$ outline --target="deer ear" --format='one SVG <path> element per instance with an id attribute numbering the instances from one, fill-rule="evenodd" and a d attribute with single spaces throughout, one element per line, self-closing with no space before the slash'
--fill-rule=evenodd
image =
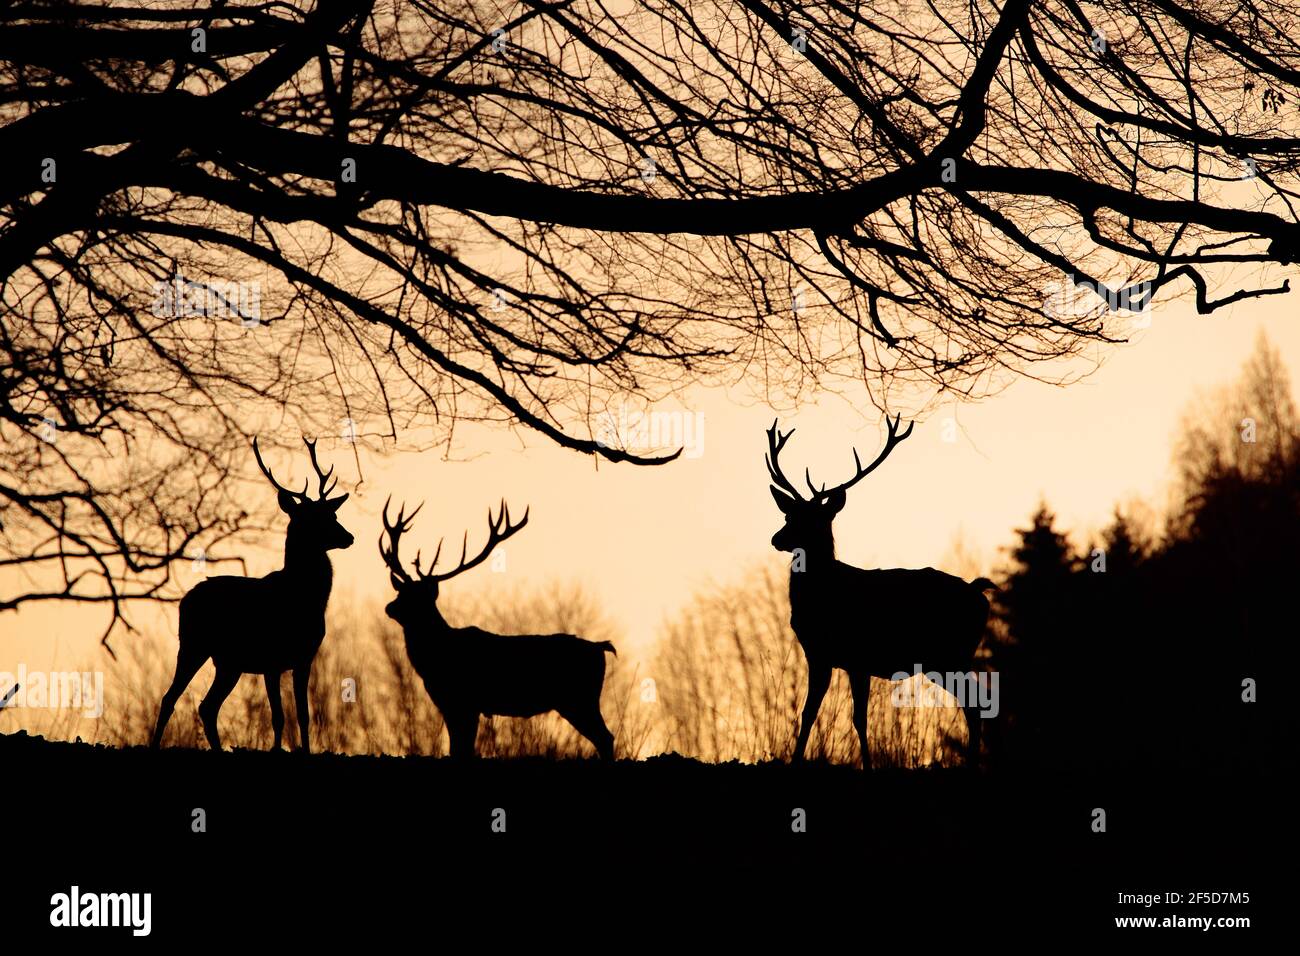
<path id="1" fill-rule="evenodd" d="M 278 503 L 281 510 L 286 514 L 291 515 L 295 512 L 297 504 L 297 500 L 288 492 L 281 490 L 278 494 Z"/>
<path id="2" fill-rule="evenodd" d="M 769 486 L 773 499 L 782 513 L 788 516 L 794 511 L 797 505 L 796 501 L 787 494 L 774 486 Z"/>
<path id="3" fill-rule="evenodd" d="M 846 502 L 846 493 L 844 489 L 836 489 L 828 493 L 822 504 L 823 509 L 827 511 L 832 516 L 838 513 L 844 506 Z"/>
<path id="4" fill-rule="evenodd" d="M 390 583 L 394 590 L 400 592 L 402 585 L 402 581 L 390 569 Z"/>
<path id="5" fill-rule="evenodd" d="M 331 511 L 337 512 L 337 511 L 348 498 L 350 494 L 346 493 L 338 498 L 328 499 L 327 503 Z"/>

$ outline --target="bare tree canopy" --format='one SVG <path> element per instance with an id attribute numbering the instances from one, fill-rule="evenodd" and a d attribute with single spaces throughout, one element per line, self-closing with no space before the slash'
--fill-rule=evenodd
<path id="1" fill-rule="evenodd" d="M 615 460 L 661 461 L 597 442 L 592 421 L 622 395 L 651 401 L 693 382 L 743 379 L 790 394 L 847 380 L 982 395 L 1025 373 L 1060 380 L 1080 370 L 1061 361 L 1124 338 L 1154 299 L 1192 294 L 1201 313 L 1288 287 L 1267 271 L 1300 258 L 1295 197 L 1300 60 L 1296 10 L 1265 2 L 812 2 L 322 0 L 306 9 L 276 2 L 0 4 L 0 271 L 4 320 L 0 344 L 0 562 L 60 565 L 64 587 L 0 600 L 0 610 L 36 598 L 155 596 L 172 560 L 239 527 L 242 510 L 220 480 L 247 463 L 246 438 L 273 414 L 301 429 L 347 416 L 394 435 L 413 422 L 495 419 L 532 428 L 565 447 Z"/>

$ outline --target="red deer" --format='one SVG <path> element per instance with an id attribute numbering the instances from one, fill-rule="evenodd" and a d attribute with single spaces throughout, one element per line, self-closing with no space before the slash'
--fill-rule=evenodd
<path id="1" fill-rule="evenodd" d="M 830 489 L 815 487 L 808 472 L 804 471 L 810 494 L 807 498 L 783 475 L 777 458 L 794 431 L 780 433 L 775 422 L 767 432 L 769 451 L 765 458 L 772 486 L 769 491 L 787 520 L 771 539 L 775 549 L 795 554 L 790 577 L 791 625 L 808 661 L 808 688 L 793 759 L 803 760 L 808 738 L 835 667 L 848 673 L 853 697 L 853 721 L 860 741 L 864 769 L 871 769 L 866 729 L 870 677 L 891 678 L 916 671 L 969 675 L 962 705 L 968 728 L 967 764 L 973 767 L 978 759 L 981 735 L 980 708 L 973 692 L 974 658 L 991 609 L 983 591 L 994 586 L 984 577 L 970 583 L 932 568 L 863 570 L 836 560 L 831 522 L 845 505 L 847 490 L 882 464 L 896 446 L 911 434 L 912 423 L 900 435 L 897 418 L 888 422 L 886 446 L 865 469 L 854 450 L 855 474 L 849 481 Z"/>
<path id="2" fill-rule="evenodd" d="M 566 634 L 526 636 L 502 636 L 474 627 L 452 628 L 437 609 L 440 583 L 480 564 L 502 542 L 526 526 L 529 512 L 516 524 L 511 524 L 507 505 L 502 501 L 499 514 L 488 513 L 489 531 L 487 543 L 476 557 L 466 561 L 467 532 L 458 566 L 445 573 L 433 573 L 442 549 L 441 541 L 427 569 L 422 569 L 418 552 L 412 564 L 413 577 L 402 565 L 399 555 L 400 537 L 409 530 L 419 507 L 408 517 L 401 508 L 395 521 L 389 521 L 389 501 L 385 506 L 379 548 L 398 596 L 386 606 L 386 613 L 403 628 L 409 660 L 447 724 L 452 758 L 473 758 L 480 715 L 526 717 L 556 711 L 594 745 L 602 759 L 614 759 L 614 739 L 604 721 L 599 705 L 606 669 L 604 653 L 616 653 L 611 641 L 594 642 Z"/>
<path id="3" fill-rule="evenodd" d="M 265 464 L 254 439 L 254 455 L 261 471 L 277 490 L 279 507 L 289 518 L 283 568 L 260 578 L 220 576 L 201 581 L 181 600 L 179 616 L 179 649 L 175 676 L 162 701 L 151 745 L 158 748 L 176 703 L 198 670 L 210 659 L 216 664 L 216 677 L 198 709 L 211 749 L 221 751 L 217 720 L 221 706 L 244 673 L 262 674 L 270 704 L 275 750 L 280 750 L 284 720 L 280 692 L 280 674 L 293 670 L 293 688 L 303 752 L 310 753 L 308 688 L 311 666 L 325 634 L 325 612 L 332 585 L 332 568 L 327 551 L 350 547 L 355 539 L 337 521 L 337 511 L 349 496 L 328 497 L 338 483 L 329 484 L 333 469 L 322 473 L 317 460 L 314 440 L 305 442 L 319 482 L 317 498 L 307 496 L 308 482 L 301 493 L 281 487 Z"/>

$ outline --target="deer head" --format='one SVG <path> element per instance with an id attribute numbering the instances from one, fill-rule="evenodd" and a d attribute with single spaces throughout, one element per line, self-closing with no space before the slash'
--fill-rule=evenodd
<path id="1" fill-rule="evenodd" d="M 262 459 L 256 438 L 253 447 L 257 464 L 264 475 L 277 490 L 279 507 L 290 518 L 286 541 L 286 550 L 323 552 L 333 549 L 346 549 L 354 543 L 354 537 L 337 521 L 337 511 L 350 496 L 346 494 L 332 498 L 328 497 L 337 485 L 337 479 L 330 481 L 334 468 L 322 472 L 317 459 L 315 441 L 305 440 L 312 465 L 319 482 L 316 498 L 308 495 L 308 481 L 304 480 L 304 488 L 300 493 L 281 486 Z"/>
<path id="2" fill-rule="evenodd" d="M 474 558 L 467 560 L 467 531 L 463 539 L 462 556 L 455 568 L 442 574 L 435 571 L 443 543 L 441 539 L 427 569 L 422 568 L 420 551 L 411 563 L 414 576 L 402 566 L 399 552 L 401 535 L 410 529 L 414 518 L 423 505 L 418 506 L 408 517 L 403 505 L 394 521 L 389 518 L 390 497 L 385 504 L 383 517 L 384 531 L 379 540 L 379 550 L 390 572 L 390 582 L 398 595 L 385 609 L 388 616 L 404 627 L 409 623 L 427 621 L 435 614 L 440 583 L 473 568 L 486 559 L 499 544 L 523 528 L 528 520 L 528 509 L 518 523 L 511 523 L 507 504 L 502 500 L 498 514 L 488 513 L 489 534 L 486 544 Z"/>
<path id="3" fill-rule="evenodd" d="M 801 548 L 805 553 L 833 554 L 832 521 L 845 504 L 848 489 L 881 465 L 897 445 L 910 435 L 914 424 L 910 422 L 906 430 L 898 432 L 900 417 L 896 416 L 892 421 L 886 419 L 888 435 L 884 448 L 868 466 L 863 467 L 858 452 L 854 450 L 855 474 L 851 479 L 832 488 L 815 486 L 807 469 L 804 476 L 811 496 L 807 498 L 782 474 L 779 463 L 779 454 L 795 431 L 778 432 L 776 420 L 767 432 L 769 449 L 765 460 L 772 484 L 770 490 L 774 500 L 786 518 L 785 524 L 773 535 L 772 544 L 777 550 L 791 552 Z"/>

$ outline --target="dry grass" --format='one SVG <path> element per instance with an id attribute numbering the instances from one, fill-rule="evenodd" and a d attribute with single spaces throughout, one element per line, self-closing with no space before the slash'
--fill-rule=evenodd
<path id="1" fill-rule="evenodd" d="M 665 631 L 650 662 L 638 663 L 625 654 L 610 661 L 601 708 L 616 738 L 616 755 L 627 760 L 672 751 L 707 762 L 788 760 L 792 753 L 807 678 L 803 655 L 790 629 L 785 570 L 770 564 L 752 571 L 741 582 L 700 595 Z M 313 749 L 349 754 L 442 756 L 449 746 L 442 719 L 408 661 L 402 633 L 378 606 L 336 599 L 329 612 L 327 636 L 314 665 L 310 688 Z M 117 659 L 105 671 L 106 702 L 103 717 L 93 721 L 71 711 L 28 712 L 21 725 L 55 740 L 81 738 L 122 747 L 149 741 L 160 700 L 173 674 L 176 644 L 173 639 L 120 642 Z M 514 634 L 566 632 L 619 644 L 619 633 L 580 587 L 553 587 L 502 594 L 498 588 L 443 603 L 448 622 Z M 949 697 L 937 707 L 895 708 L 884 681 L 874 681 L 869 714 L 873 766 L 916 766 L 951 763 L 965 738 L 964 720 Z M 527 719 L 494 718 L 481 721 L 477 752 L 486 757 L 592 757 L 595 749 L 556 714 Z M 846 677 L 837 671 L 811 736 L 808 758 L 852 765 L 860 761 L 858 740 L 851 723 L 851 698 Z M 223 707 L 220 728 L 225 746 L 265 749 L 271 746 L 270 712 L 261 678 L 246 674 Z M 209 663 L 182 697 L 166 732 L 164 746 L 206 748 L 197 707 L 213 676 Z M 286 716 L 286 745 L 297 745 L 296 714 L 289 675 L 283 675 L 282 692 Z"/>

